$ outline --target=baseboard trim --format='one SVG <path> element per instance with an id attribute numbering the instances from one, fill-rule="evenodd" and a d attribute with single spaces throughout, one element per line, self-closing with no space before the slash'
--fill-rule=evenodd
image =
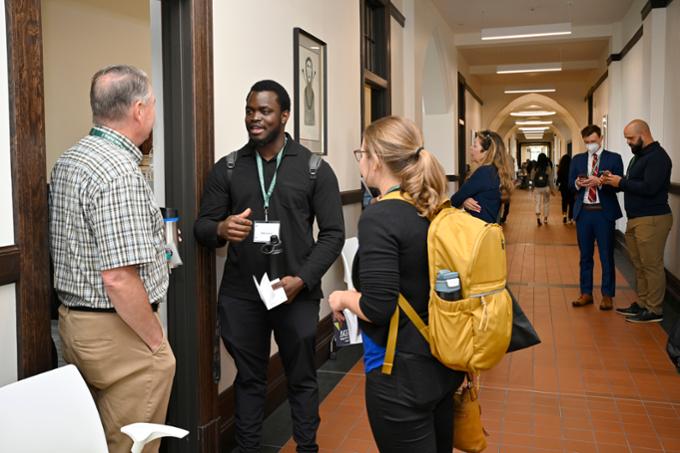
<path id="1" fill-rule="evenodd" d="M 267 394 L 265 408 L 265 417 L 269 415 L 281 404 L 287 399 L 287 384 L 284 370 L 280 355 L 276 353 L 270 358 L 267 376 Z M 219 435 L 220 439 L 220 451 L 226 451 L 233 444 L 235 412 L 234 401 L 234 390 L 232 385 L 219 395 L 218 402 L 218 413 L 220 417 Z M 330 345 L 333 335 L 332 315 L 330 314 L 321 319 L 317 327 L 315 354 L 315 362 L 318 369 L 329 357 Z"/>

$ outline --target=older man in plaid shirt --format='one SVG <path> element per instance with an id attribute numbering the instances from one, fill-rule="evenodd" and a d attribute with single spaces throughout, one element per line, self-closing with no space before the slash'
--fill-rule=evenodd
<path id="1" fill-rule="evenodd" d="M 97 72 L 93 77 L 90 94 L 94 125 L 89 134 L 62 155 L 52 171 L 49 203 L 51 252 L 54 265 L 54 283 L 61 305 L 59 309 L 59 328 L 65 360 L 77 366 L 93 392 L 106 434 L 110 453 L 130 452 L 131 441 L 119 431 L 122 425 L 134 422 L 164 423 L 175 370 L 175 359 L 156 312 L 167 291 L 168 269 L 165 257 L 163 221 L 152 192 L 138 167 L 143 155 L 137 147 L 150 136 L 155 118 L 155 99 L 147 76 L 139 69 L 128 66 L 111 66 Z M 145 453 L 158 451 L 159 440 L 145 448 Z"/>

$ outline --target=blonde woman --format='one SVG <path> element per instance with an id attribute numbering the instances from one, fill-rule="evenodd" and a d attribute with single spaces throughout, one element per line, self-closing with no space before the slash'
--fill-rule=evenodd
<path id="1" fill-rule="evenodd" d="M 382 373 L 389 322 L 397 306 L 399 293 L 403 294 L 426 323 L 428 319 L 429 282 L 428 271 L 427 236 L 430 220 L 446 199 L 447 180 L 441 165 L 431 153 L 424 148 L 421 132 L 411 120 L 399 117 L 387 117 L 374 122 L 366 129 L 361 149 L 354 151 L 362 176 L 369 186 L 379 188 L 382 198 L 396 190 L 413 202 L 387 198 L 369 206 L 359 220 L 359 247 L 353 268 L 353 282 L 358 291 L 337 291 L 331 294 L 329 302 L 336 318 L 342 318 L 342 309 L 348 309 L 359 316 L 363 339 L 367 414 L 379 451 L 391 453 L 436 452 L 452 452 L 453 418 L 452 396 L 463 380 L 463 373 L 451 370 L 432 357 L 428 344 L 406 316 L 400 318 L 395 360 L 391 376 Z"/>
<path id="2" fill-rule="evenodd" d="M 471 214 L 488 223 L 497 223 L 501 202 L 509 199 L 514 186 L 512 175 L 513 170 L 509 156 L 506 152 L 501 136 L 492 131 L 486 130 L 477 133 L 470 150 L 470 155 L 473 166 L 473 171 L 460 188 L 451 198 L 451 202 L 454 207 L 463 208 Z"/>

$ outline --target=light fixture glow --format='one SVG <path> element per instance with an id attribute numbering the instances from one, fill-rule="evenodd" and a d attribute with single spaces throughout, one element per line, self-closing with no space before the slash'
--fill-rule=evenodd
<path id="1" fill-rule="evenodd" d="M 537 89 L 507 89 L 503 92 L 506 94 L 518 94 L 539 93 L 552 93 L 556 92 L 556 88 L 539 88 Z"/>
<path id="2" fill-rule="evenodd" d="M 547 126 L 541 126 L 537 127 L 520 127 L 519 129 L 524 132 L 542 132 L 547 130 L 550 128 Z"/>
<path id="3" fill-rule="evenodd" d="M 543 138 L 543 134 L 525 134 L 525 138 L 528 140 L 542 140 Z"/>
<path id="4" fill-rule="evenodd" d="M 544 116 L 548 116 L 555 115 L 556 111 L 529 110 L 531 111 L 525 111 L 511 112 L 510 115 L 516 117 L 531 117 L 535 116 L 537 117 Z"/>
<path id="5" fill-rule="evenodd" d="M 510 74 L 525 73 L 548 72 L 557 72 L 562 71 L 562 67 L 561 63 L 540 63 L 536 64 L 529 64 L 507 65 L 503 65 L 497 66 L 496 74 Z"/>
<path id="6" fill-rule="evenodd" d="M 572 28 L 571 23 L 558 23 L 556 24 L 549 24 L 526 26 L 487 28 L 481 30 L 481 40 L 494 40 L 513 39 L 568 35 L 572 34 Z"/>
<path id="7" fill-rule="evenodd" d="M 553 121 L 549 120 L 542 121 L 540 120 L 519 120 L 514 122 L 518 126 L 535 126 L 552 125 Z"/>

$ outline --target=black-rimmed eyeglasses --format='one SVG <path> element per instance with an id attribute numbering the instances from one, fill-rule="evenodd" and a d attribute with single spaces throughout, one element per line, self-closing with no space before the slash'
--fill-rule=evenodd
<path id="1" fill-rule="evenodd" d="M 354 156 L 357 162 L 360 162 L 361 158 L 364 153 L 368 153 L 368 151 L 367 151 L 359 149 L 353 151 Z"/>

